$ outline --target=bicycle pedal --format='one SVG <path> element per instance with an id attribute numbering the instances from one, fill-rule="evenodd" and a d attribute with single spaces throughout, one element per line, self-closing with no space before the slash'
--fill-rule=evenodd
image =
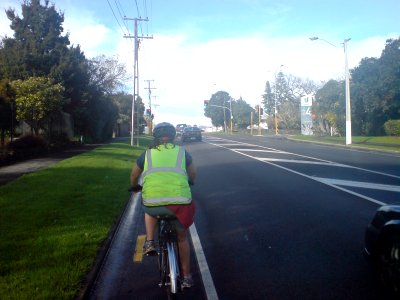
<path id="1" fill-rule="evenodd" d="M 158 256 L 158 255 L 157 251 L 153 250 L 155 251 L 151 251 L 145 254 L 147 256 Z"/>

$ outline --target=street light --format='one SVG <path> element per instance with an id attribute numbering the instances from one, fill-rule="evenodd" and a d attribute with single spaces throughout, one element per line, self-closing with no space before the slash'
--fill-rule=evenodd
<path id="1" fill-rule="evenodd" d="M 350 95 L 350 86 L 349 73 L 348 66 L 347 47 L 347 43 L 352 39 L 348 38 L 343 41 L 343 45 L 345 57 L 345 84 L 346 106 L 346 145 L 352 144 L 351 122 L 351 114 Z M 313 41 L 317 40 L 321 40 L 335 47 L 337 47 L 337 46 L 325 40 L 318 37 L 311 37 L 310 40 Z"/>

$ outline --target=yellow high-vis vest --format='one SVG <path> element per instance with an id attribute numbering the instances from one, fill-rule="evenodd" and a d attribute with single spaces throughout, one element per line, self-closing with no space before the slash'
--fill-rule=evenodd
<path id="1" fill-rule="evenodd" d="M 191 191 L 188 182 L 188 178 L 186 170 L 185 148 L 178 146 L 174 146 L 168 143 L 166 148 L 164 145 L 159 146 L 158 149 L 150 149 L 146 151 L 144 168 L 143 173 L 143 185 L 142 194 L 143 204 L 146 206 L 161 206 L 173 204 L 190 204 L 192 200 Z"/>

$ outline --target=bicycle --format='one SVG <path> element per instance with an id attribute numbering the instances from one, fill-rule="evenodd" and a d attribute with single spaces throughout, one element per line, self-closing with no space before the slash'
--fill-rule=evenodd
<path id="1" fill-rule="evenodd" d="M 157 216 L 157 223 L 158 233 L 157 237 L 158 241 L 158 249 L 157 249 L 159 272 L 160 278 L 159 287 L 165 287 L 167 292 L 168 299 L 176 299 L 176 295 L 181 292 L 181 288 L 179 284 L 180 280 L 180 263 L 178 241 L 176 228 L 174 222 L 177 220 L 175 216 L 167 215 Z M 129 188 L 129 192 L 141 192 L 141 186 L 140 186 Z"/>
<path id="2" fill-rule="evenodd" d="M 169 299 L 176 299 L 176 295 L 181 291 L 179 284 L 180 281 L 179 252 L 176 228 L 173 222 L 177 219 L 172 216 L 165 215 L 157 217 L 158 223 L 158 260 L 160 276 L 160 280 L 159 287 L 166 287 L 167 293 Z"/>

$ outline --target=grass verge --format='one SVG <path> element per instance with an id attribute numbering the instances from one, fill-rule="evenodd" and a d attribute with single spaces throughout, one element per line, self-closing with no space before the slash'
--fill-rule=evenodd
<path id="1" fill-rule="evenodd" d="M 79 289 L 83 278 L 90 269 L 95 259 L 97 251 L 120 214 L 128 198 L 129 176 L 132 165 L 137 157 L 147 148 L 150 138 L 141 138 L 141 147 L 132 148 L 127 142 L 112 143 L 94 150 L 63 161 L 41 171 L 23 176 L 17 180 L 0 187 L 0 299 L 72 299 Z"/>
<path id="2" fill-rule="evenodd" d="M 388 136 L 376 137 L 352 136 L 352 145 L 349 147 L 358 147 L 376 149 L 395 151 L 400 151 L 400 137 L 392 137 Z M 345 137 L 337 137 L 325 136 L 321 137 L 315 136 L 289 136 L 290 139 L 301 140 L 305 141 L 325 143 L 331 144 L 346 145 Z"/>

